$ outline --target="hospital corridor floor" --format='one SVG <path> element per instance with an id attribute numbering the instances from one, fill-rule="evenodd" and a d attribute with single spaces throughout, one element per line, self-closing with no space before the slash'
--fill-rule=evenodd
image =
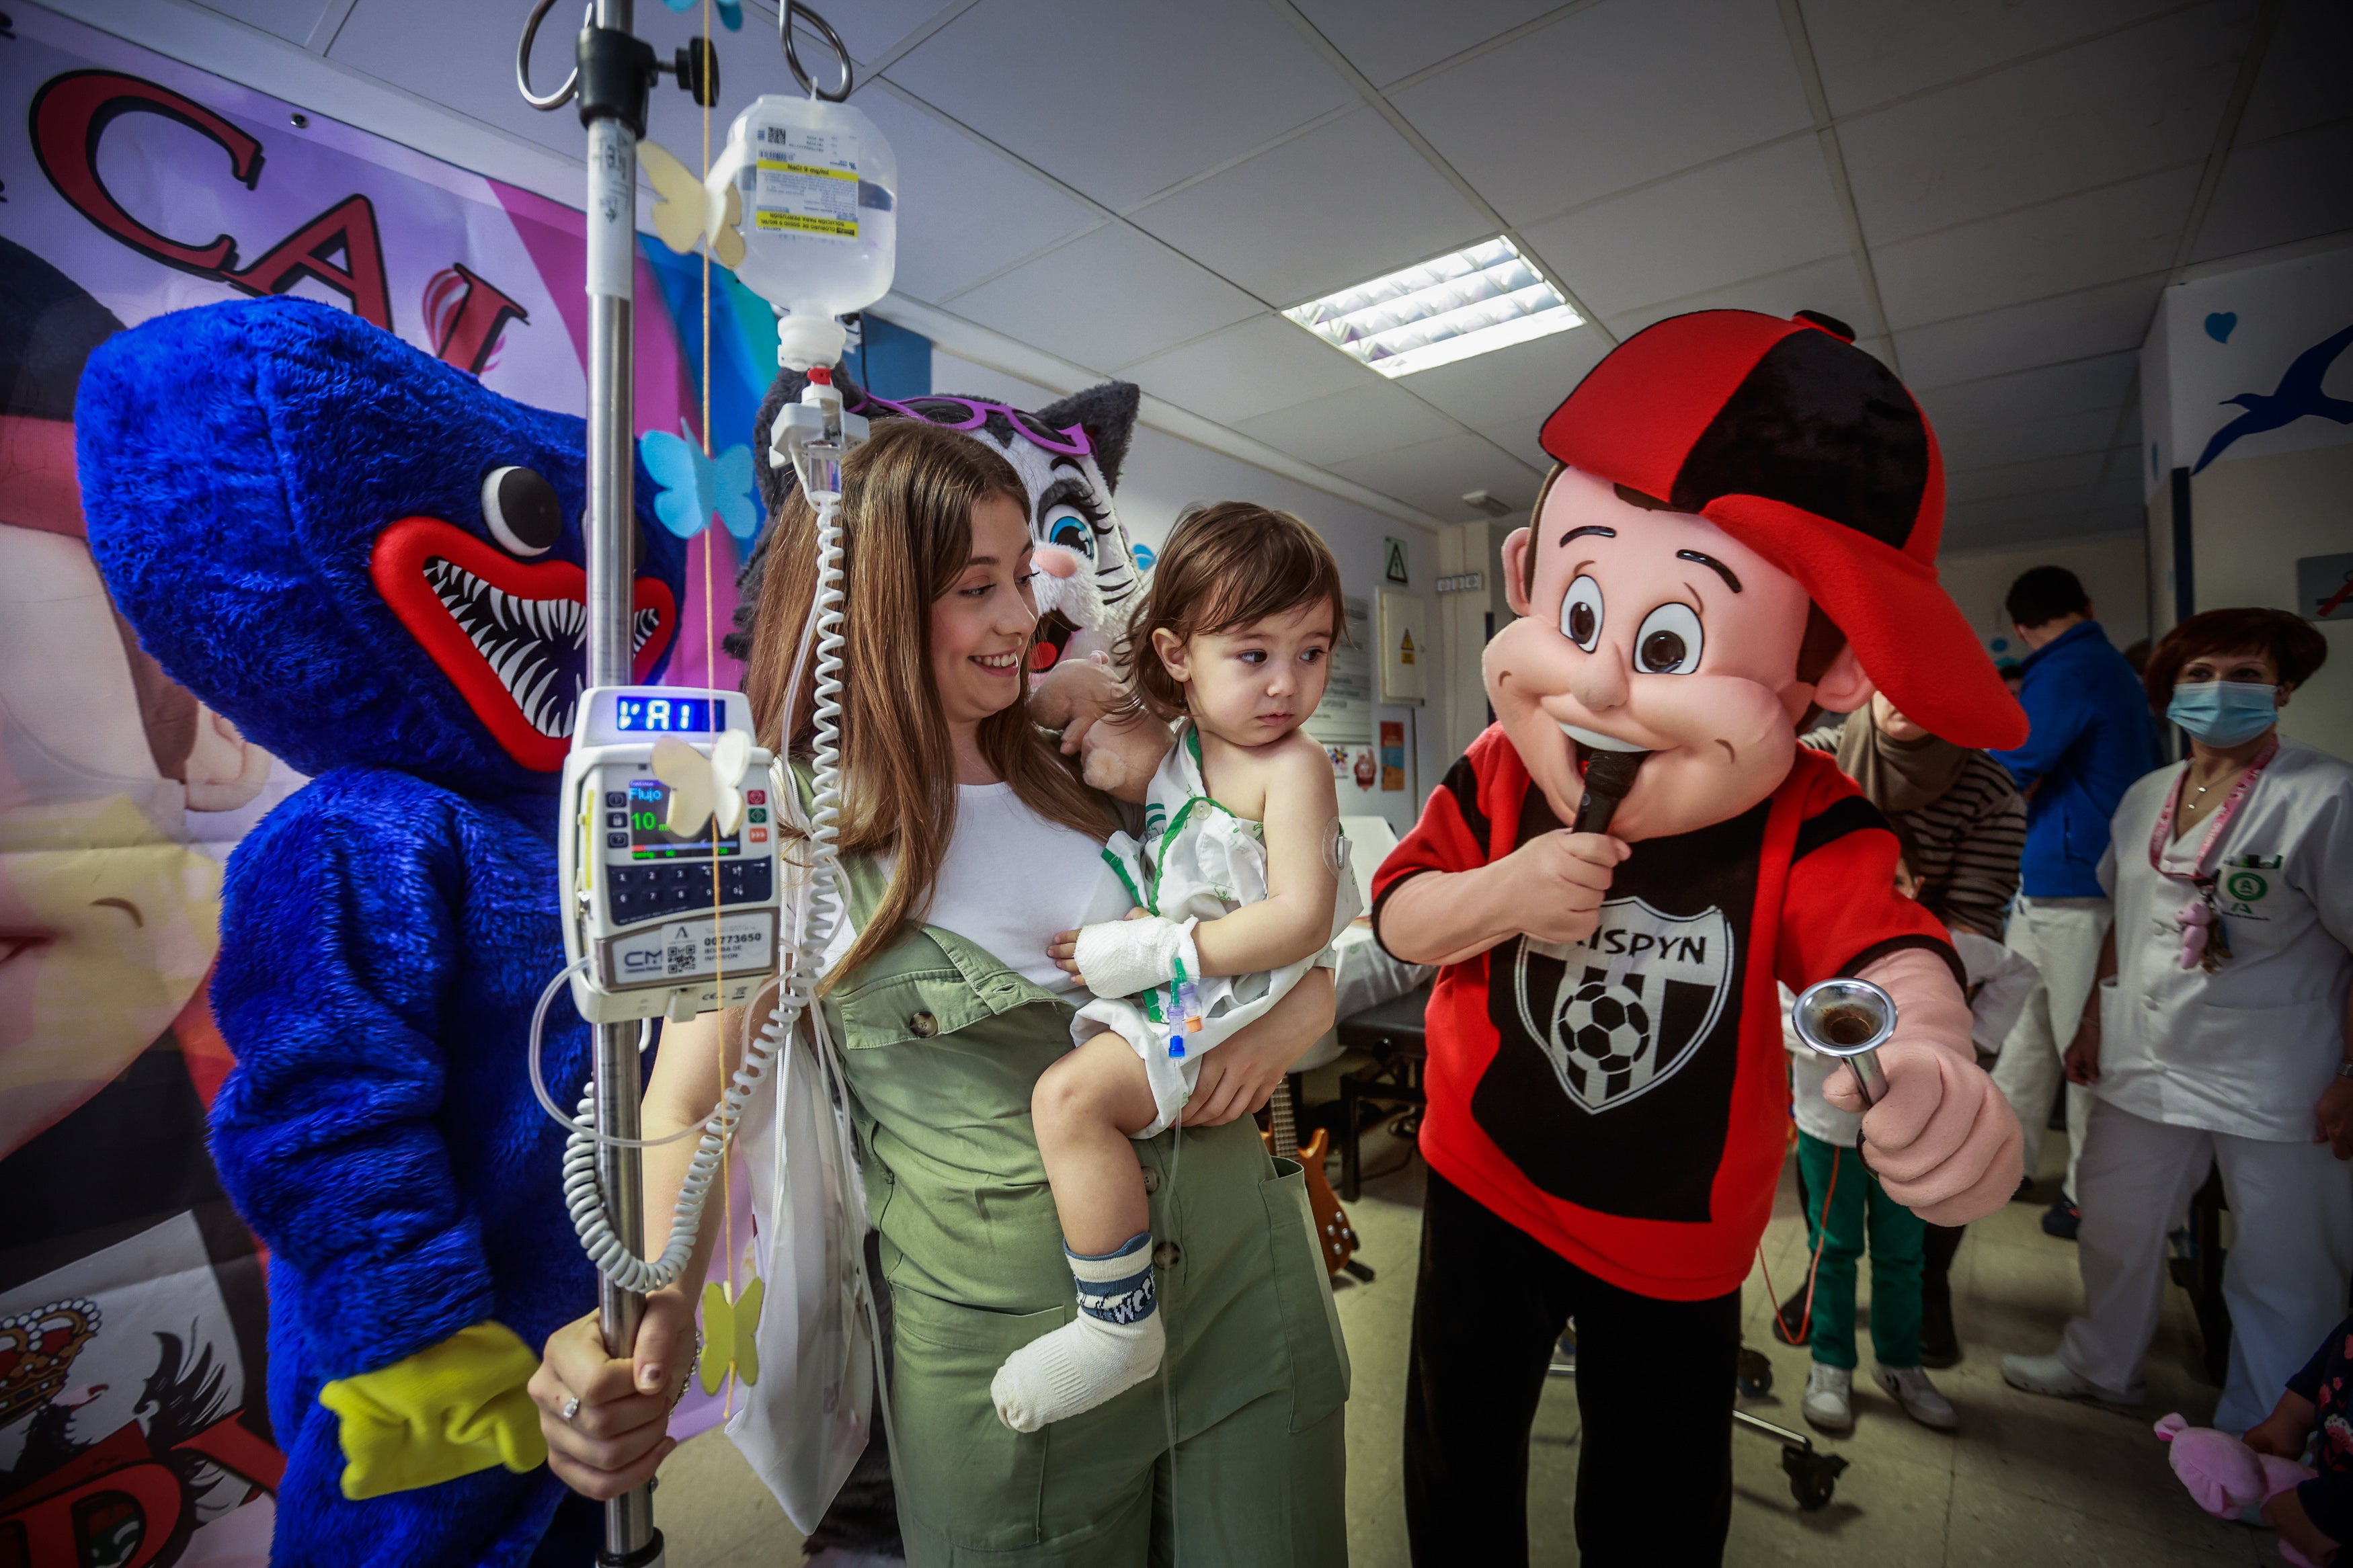
<path id="1" fill-rule="evenodd" d="M 2169 1286 L 2147 1373 L 2148 1405 L 2133 1415 L 2017 1393 L 2000 1381 L 2001 1353 L 2048 1352 L 2080 1296 L 2073 1246 L 2042 1234 L 2042 1204 L 2019 1202 L 1969 1228 L 1951 1276 L 1964 1361 L 1933 1375 L 1962 1416 L 1957 1435 L 1915 1426 L 1860 1374 L 1852 1434 L 1814 1443 L 1850 1460 L 1828 1507 L 1809 1514 L 1796 1508 L 1775 1442 L 1746 1431 L 1735 1432 L 1736 1500 L 1725 1563 L 1883 1568 L 2103 1568 L 2111 1564 L 2278 1564 L 2273 1534 L 2207 1517 L 2172 1476 L 2150 1423 L 2175 1409 L 2203 1425 L 2219 1395 L 2196 1371 L 2200 1342 L 2188 1295 Z M 1377 1281 L 1345 1284 L 1336 1297 L 1355 1372 L 1348 1417 L 1350 1559 L 1353 1568 L 1406 1568 L 1399 1468 L 1406 1353 L 1419 1237 L 1421 1166 L 1418 1162 L 1367 1182 L 1349 1214 Z M 712 1431 L 684 1444 L 666 1466 L 655 1509 L 678 1568 L 797 1568 L 800 1539 L 723 1435 Z M 1580 1432 L 1572 1383 L 1552 1379 L 1534 1431 L 1529 1504 L 1532 1563 L 1546 1568 L 1577 1563 L 1570 1506 Z M 1782 1426 L 1807 1431 L 1798 1409 L 1810 1358 L 1769 1337 L 1770 1298 L 1755 1270 L 1744 1294 L 1745 1341 L 1771 1356 L 1775 1376 L 1770 1394 L 1745 1406 Z M 1763 1252 L 1775 1284 L 1786 1292 L 1805 1270 L 1804 1229 L 1787 1170 Z M 2046 1140 L 2041 1192 L 2052 1193 L 2066 1153 L 2063 1136 Z M 1397 1150 L 1384 1132 L 1366 1140 L 1368 1171 L 1395 1164 Z"/>

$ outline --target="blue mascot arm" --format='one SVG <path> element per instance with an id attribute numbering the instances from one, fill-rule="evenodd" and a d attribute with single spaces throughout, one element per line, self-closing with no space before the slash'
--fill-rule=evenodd
<path id="1" fill-rule="evenodd" d="M 213 1109 L 213 1152 L 235 1205 L 272 1250 L 273 1318 L 297 1333 L 317 1374 L 332 1380 L 389 1365 L 492 1315 L 491 1280 L 477 1222 L 465 1205 L 438 1121 L 445 1088 L 444 1029 L 466 1025 L 441 1013 L 455 962 L 460 848 L 431 787 L 393 773 L 350 771 L 326 775 L 296 795 L 244 839 L 230 860 L 213 1006 L 237 1062 Z"/>

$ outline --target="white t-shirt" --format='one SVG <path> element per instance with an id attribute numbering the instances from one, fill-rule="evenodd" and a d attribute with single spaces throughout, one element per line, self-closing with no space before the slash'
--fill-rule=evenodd
<path id="1" fill-rule="evenodd" d="M 1020 976 L 1081 1005 L 1092 997 L 1046 953 L 1046 946 L 1059 932 L 1125 917 L 1132 904 L 1100 845 L 1086 834 L 1040 817 L 1020 801 L 1009 782 L 981 785 L 959 785 L 956 824 L 924 923 L 954 931 L 996 957 Z M 836 934 L 827 961 L 829 965 L 846 951 L 852 936 L 847 921 Z M 895 857 L 876 858 L 883 878 L 892 875 Z"/>

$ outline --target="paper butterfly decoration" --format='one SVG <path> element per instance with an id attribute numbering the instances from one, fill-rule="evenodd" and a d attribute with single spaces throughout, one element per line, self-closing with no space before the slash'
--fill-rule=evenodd
<path id="1" fill-rule="evenodd" d="M 755 1337 L 765 1295 L 765 1283 L 754 1276 L 739 1291 L 719 1280 L 707 1283 L 702 1295 L 702 1317 L 705 1342 L 698 1373 L 705 1394 L 715 1394 L 731 1371 L 744 1386 L 756 1384 L 759 1368 Z"/>
<path id="2" fill-rule="evenodd" d="M 640 454 L 660 489 L 654 500 L 655 514 L 671 533 L 688 539 L 707 526 L 714 512 L 729 533 L 739 539 L 749 539 L 756 530 L 761 517 L 750 496 L 754 476 L 753 458 L 749 447 L 738 444 L 709 457 L 691 437 L 649 430 L 639 439 Z"/>
<path id="3" fill-rule="evenodd" d="M 695 836 L 705 822 L 716 816 L 722 836 L 734 833 L 743 817 L 744 800 L 739 785 L 750 761 L 751 737 L 744 731 L 730 729 L 720 735 L 707 756 L 697 748 L 672 736 L 663 736 L 654 742 L 650 769 L 670 790 L 665 826 L 670 833 L 681 837 Z"/>
<path id="4" fill-rule="evenodd" d="M 743 21 L 740 0 L 712 0 L 712 7 L 719 15 L 723 25 L 730 31 L 740 31 Z M 683 13 L 693 9 L 701 0 L 663 0 L 667 7 L 674 12 Z"/>
<path id="5" fill-rule="evenodd" d="M 742 216 L 741 196 L 727 165 L 715 166 L 708 186 L 671 153 L 655 142 L 641 140 L 638 144 L 640 165 L 658 199 L 651 215 L 658 237 L 674 252 L 686 255 L 708 236 L 714 258 L 731 269 L 740 265 L 745 253 L 738 226 Z"/>

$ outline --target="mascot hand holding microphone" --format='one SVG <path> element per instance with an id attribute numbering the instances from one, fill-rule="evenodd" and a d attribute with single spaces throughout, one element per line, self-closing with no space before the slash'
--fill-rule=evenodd
<path id="1" fill-rule="evenodd" d="M 1375 931 L 1398 958 L 1442 965 L 1428 1013 L 1428 1108 L 1419 1143 L 1430 1167 L 1408 1394 L 1405 1479 L 1414 1561 L 1525 1564 L 1527 1440 L 1555 1340 L 1576 1321 L 1581 1424 L 1577 1533 L 1586 1564 L 1720 1560 L 1732 1502 L 1730 1435 L 1741 1286 L 1769 1215 L 1790 1110 L 1776 987 L 1860 975 L 1894 998 L 1900 1022 L 1880 1055 L 1888 1091 L 1862 1118 L 1862 1156 L 1889 1197 L 1937 1224 L 1961 1225 L 2006 1203 L 2021 1177 L 2017 1118 L 1974 1061 L 1959 963 L 1940 924 L 1893 889 L 1897 839 L 1852 782 L 1795 738 L 1811 711 L 1858 709 L 1878 689 L 1935 734 L 1966 746 L 2016 746 L 2027 722 L 1934 572 L 1945 488 L 1934 436 L 1908 391 L 1831 318 L 1712 310 L 1664 320 L 1617 347 L 1545 422 L 1540 441 L 1557 465 L 1503 555 L 1514 622 L 1487 646 L 1483 679 L 1496 720 L 1454 767 L 1376 879 Z M 1606 834 L 1572 831 L 1597 755 L 1643 753 Z M 1849 1073 L 1826 1091 L 1861 1110 Z"/>

